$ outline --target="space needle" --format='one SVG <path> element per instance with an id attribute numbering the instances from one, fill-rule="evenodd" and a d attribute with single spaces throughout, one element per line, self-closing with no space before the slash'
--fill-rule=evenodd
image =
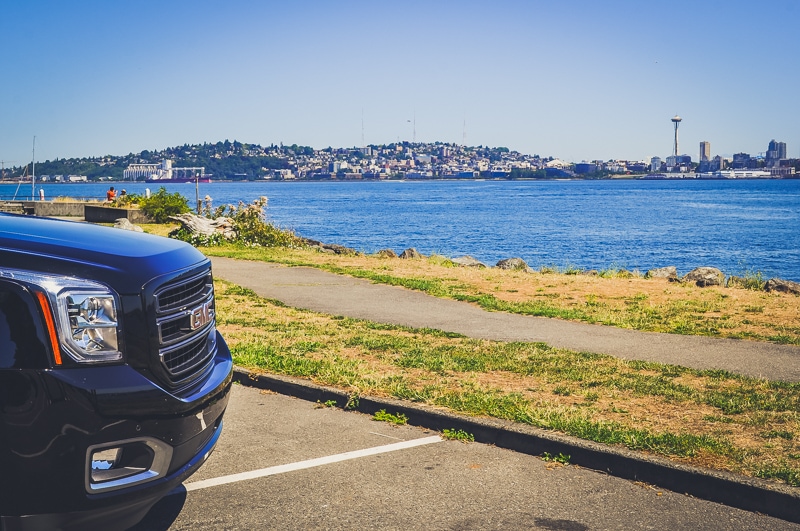
<path id="1" fill-rule="evenodd" d="M 674 124 L 674 151 L 673 155 L 677 158 L 679 154 L 678 130 L 679 124 L 682 120 L 681 116 L 675 115 L 671 120 Z"/>

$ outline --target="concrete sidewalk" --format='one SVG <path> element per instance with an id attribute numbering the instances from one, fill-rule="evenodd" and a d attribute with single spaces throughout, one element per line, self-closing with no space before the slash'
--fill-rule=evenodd
<path id="1" fill-rule="evenodd" d="M 679 365 L 699 369 L 721 369 L 754 377 L 800 383 L 800 347 L 760 342 L 642 332 L 552 319 L 485 311 L 471 304 L 438 298 L 402 288 L 371 283 L 366 280 L 332 274 L 318 269 L 303 267 L 289 267 L 268 263 L 212 257 L 214 275 L 252 290 L 262 297 L 279 300 L 290 306 L 331 314 L 420 328 L 433 328 L 462 334 L 469 337 L 507 341 L 543 342 L 556 347 L 607 354 L 623 358 Z"/>

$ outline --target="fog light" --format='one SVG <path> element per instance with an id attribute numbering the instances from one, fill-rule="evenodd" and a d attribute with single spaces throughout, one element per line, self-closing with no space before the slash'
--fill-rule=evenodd
<path id="1" fill-rule="evenodd" d="M 115 490 L 154 480 L 165 476 L 172 457 L 173 448 L 162 441 L 147 437 L 120 441 L 116 441 L 113 446 L 101 445 L 90 447 L 87 452 L 86 485 L 87 492 L 94 493 Z"/>

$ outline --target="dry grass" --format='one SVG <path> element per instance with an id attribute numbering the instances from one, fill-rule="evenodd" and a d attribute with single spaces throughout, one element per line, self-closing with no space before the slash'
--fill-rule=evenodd
<path id="1" fill-rule="evenodd" d="M 606 356 L 555 349 L 542 344 L 506 343 L 471 339 L 430 330 L 418 330 L 334 317 L 286 307 L 258 297 L 247 291 L 222 281 L 217 282 L 219 327 L 230 344 L 236 363 L 249 369 L 309 378 L 321 384 L 338 387 L 352 394 L 378 395 L 425 402 L 468 414 L 505 418 L 608 444 L 616 444 L 699 466 L 776 479 L 800 487 L 800 385 L 779 384 L 712 371 L 698 371 L 649 363 L 629 362 Z"/>

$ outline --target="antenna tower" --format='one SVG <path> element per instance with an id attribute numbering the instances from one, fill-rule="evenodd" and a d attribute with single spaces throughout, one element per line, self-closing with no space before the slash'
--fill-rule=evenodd
<path id="1" fill-rule="evenodd" d="M 674 124 L 674 138 L 673 155 L 678 158 L 679 153 L 678 130 L 679 124 L 682 120 L 681 116 L 675 115 L 671 120 Z"/>

